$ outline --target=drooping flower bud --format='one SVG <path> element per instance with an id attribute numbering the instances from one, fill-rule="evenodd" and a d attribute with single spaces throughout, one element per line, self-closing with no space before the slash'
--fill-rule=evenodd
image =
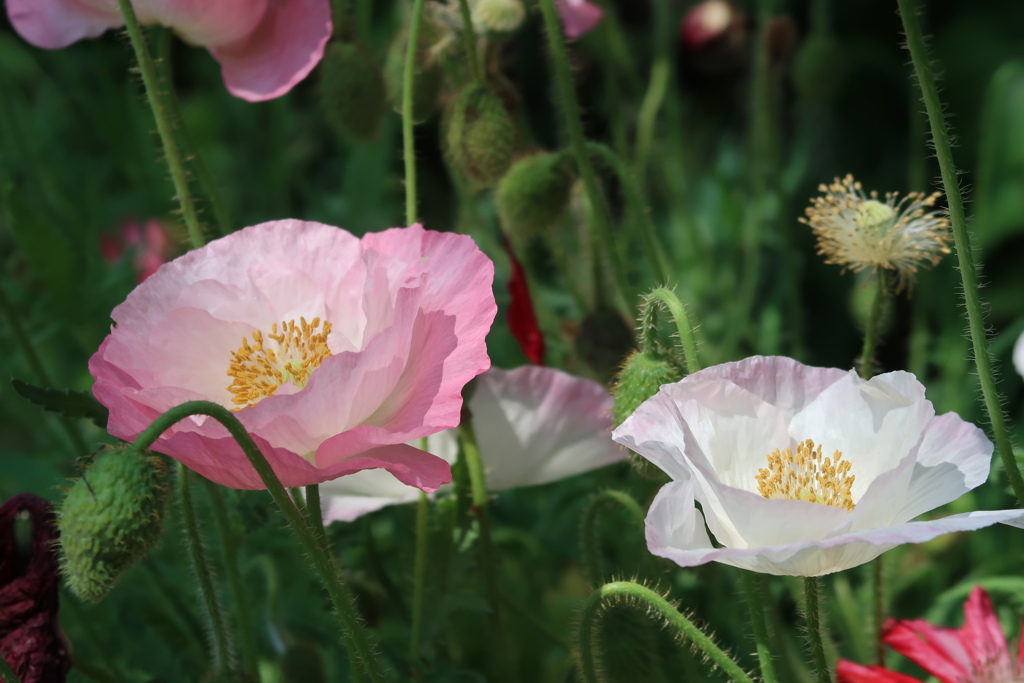
<path id="1" fill-rule="evenodd" d="M 498 213 L 505 230 L 521 239 L 529 239 L 553 225 L 560 217 L 569 203 L 571 191 L 575 176 L 565 153 L 539 153 L 520 158 L 511 167 L 502 179 L 497 189 L 496 198 Z"/>
<path id="2" fill-rule="evenodd" d="M 451 163 L 455 170 L 480 186 L 488 187 L 497 183 L 508 170 L 511 163 L 516 133 L 515 126 L 503 102 L 492 89 L 482 83 L 473 83 L 464 88 L 455 99 L 446 117 L 445 134 L 445 145 Z"/>
<path id="3" fill-rule="evenodd" d="M 334 41 L 326 49 L 321 69 L 320 91 L 322 110 L 334 129 L 344 138 L 361 143 L 371 142 L 379 131 L 387 110 L 387 93 L 382 70 L 370 51 L 364 45 Z"/>
<path id="4" fill-rule="evenodd" d="M 100 601 L 111 589 L 123 572 L 146 554 L 159 538 L 169 491 L 166 465 L 159 457 L 124 446 L 106 447 L 70 489 L 58 513 L 62 539 L 61 562 L 68 586 L 80 598 L 92 602 Z"/>
<path id="5" fill-rule="evenodd" d="M 438 29 L 425 20 L 420 27 L 415 58 L 416 68 L 413 81 L 413 120 L 420 123 L 431 117 L 436 110 L 441 89 L 444 82 L 444 71 L 432 48 L 438 41 Z M 401 113 L 403 104 L 403 91 L 406 55 L 408 43 L 408 33 L 404 30 L 394 38 L 389 46 L 385 61 L 385 78 L 388 97 L 395 111 Z"/>

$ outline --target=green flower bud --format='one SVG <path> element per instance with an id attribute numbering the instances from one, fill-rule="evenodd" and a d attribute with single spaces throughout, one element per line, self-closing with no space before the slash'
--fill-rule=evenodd
<path id="1" fill-rule="evenodd" d="M 665 353 L 646 353 L 635 350 L 625 361 L 615 379 L 611 392 L 614 400 L 613 409 L 613 417 L 616 426 L 620 425 L 636 410 L 639 405 L 657 393 L 662 385 L 680 381 L 682 374 L 677 364 Z M 653 480 L 663 480 L 665 475 L 659 469 L 645 458 L 631 451 L 629 456 L 631 465 L 637 473 L 645 478 Z"/>
<path id="2" fill-rule="evenodd" d="M 159 538 L 169 492 L 166 465 L 161 459 L 147 452 L 139 452 L 126 446 L 106 447 L 94 460 L 82 477 L 73 483 L 58 512 L 61 535 L 61 564 L 69 587 L 78 597 L 91 602 L 98 602 L 110 591 L 123 572 L 146 554 Z"/>
<path id="3" fill-rule="evenodd" d="M 444 69 L 431 49 L 439 40 L 438 30 L 428 22 L 421 22 L 418 38 L 418 46 L 415 58 L 416 69 L 413 82 L 413 120 L 420 123 L 431 117 L 437 108 L 440 92 L 444 82 Z M 395 111 L 401 113 L 403 104 L 403 82 L 408 41 L 408 34 L 404 30 L 392 40 L 386 56 L 384 71 L 388 97 Z"/>
<path id="4" fill-rule="evenodd" d="M 841 46 L 835 38 L 826 34 L 811 34 L 800 47 L 794 59 L 791 76 L 794 88 L 800 98 L 807 102 L 817 104 L 825 104 L 833 100 L 841 90 L 845 76 L 844 54 Z"/>
<path id="5" fill-rule="evenodd" d="M 497 208 L 502 224 L 508 232 L 525 239 L 531 238 L 555 224 L 568 205 L 575 176 L 564 153 L 538 153 L 520 158 L 511 167 L 498 186 L 496 196 Z"/>
<path id="6" fill-rule="evenodd" d="M 341 137 L 361 143 L 371 142 L 376 136 L 387 112 L 387 95 L 383 72 L 370 51 L 362 45 L 349 43 L 333 42 L 327 46 L 321 68 L 320 92 L 322 108 L 329 121 Z"/>
<path id="7" fill-rule="evenodd" d="M 473 5 L 472 12 L 473 23 L 486 31 L 499 34 L 510 33 L 518 29 L 525 19 L 526 10 L 522 0 L 479 0 Z"/>
<path id="8" fill-rule="evenodd" d="M 488 187 L 498 182 L 510 167 L 516 135 L 515 126 L 501 99 L 486 85 L 475 83 L 463 89 L 455 99 L 446 117 L 445 134 L 445 146 L 454 169 L 480 186 Z"/>

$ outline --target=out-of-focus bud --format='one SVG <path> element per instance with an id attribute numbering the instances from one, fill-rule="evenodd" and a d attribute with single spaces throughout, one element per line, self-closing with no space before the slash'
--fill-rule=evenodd
<path id="1" fill-rule="evenodd" d="M 598 381 L 607 385 L 614 376 L 622 360 L 631 350 L 634 344 L 634 335 L 627 322 L 617 311 L 607 307 L 601 307 L 583 317 L 576 334 L 574 345 L 577 353 L 593 370 Z"/>
<path id="2" fill-rule="evenodd" d="M 680 34 L 685 50 L 695 52 L 716 44 L 725 44 L 742 45 L 746 38 L 746 16 L 727 0 L 706 0 L 691 7 L 684 17 L 680 27 Z"/>
<path id="3" fill-rule="evenodd" d="M 472 17 L 474 25 L 485 31 L 499 34 L 512 32 L 518 29 L 525 19 L 526 11 L 522 0 L 476 0 L 472 7 Z"/>
<path id="4" fill-rule="evenodd" d="M 510 233 L 523 240 L 532 238 L 555 224 L 568 206 L 575 175 L 569 162 L 567 154 L 563 152 L 551 153 L 543 152 L 522 157 L 513 164 L 498 186 L 496 194 L 497 208 L 502 225 Z"/>
<path id="5" fill-rule="evenodd" d="M 176 252 L 175 241 L 171 236 L 172 228 L 157 219 L 150 219 L 144 222 L 128 219 L 122 225 L 117 235 L 102 235 L 100 243 L 100 251 L 105 260 L 112 264 L 117 263 L 127 253 L 131 253 L 133 267 L 137 273 L 137 281 L 140 283 L 156 271 L 159 267 L 173 258 Z"/>
<path id="6" fill-rule="evenodd" d="M 413 120 L 420 123 L 431 117 L 437 109 L 440 92 L 444 82 L 444 70 L 433 50 L 439 39 L 439 30 L 429 22 L 425 21 L 420 25 L 415 60 L 416 68 L 413 84 Z M 408 31 L 402 31 L 391 42 L 385 60 L 385 78 L 388 96 L 395 111 L 402 113 L 403 81 L 408 41 Z"/>
<path id="7" fill-rule="evenodd" d="M 766 42 L 769 56 L 769 64 L 774 67 L 788 60 L 793 54 L 797 38 L 797 28 L 792 18 L 787 15 L 783 15 L 772 18 L 767 27 L 767 38 Z"/>
<path id="8" fill-rule="evenodd" d="M 59 577 L 55 543 L 59 535 L 50 502 L 32 494 L 24 493 L 12 497 L 0 506 L 0 655 L 23 683 L 62 683 L 71 665 L 70 655 L 58 623 Z M 14 528 L 24 516 L 31 524 L 31 541 L 21 546 Z"/>
<path id="9" fill-rule="evenodd" d="M 445 147 L 453 168 L 479 186 L 488 187 L 498 182 L 510 167 L 516 135 L 515 126 L 505 106 L 496 93 L 484 84 L 474 83 L 465 87 L 454 100 L 446 117 L 445 126 Z"/>
<path id="10" fill-rule="evenodd" d="M 841 90 L 845 79 L 846 67 L 843 51 L 836 38 L 828 34 L 811 34 L 799 48 L 795 57 L 791 73 L 792 82 L 797 95 L 806 102 L 813 104 L 825 104 L 833 100 Z"/>
<path id="11" fill-rule="evenodd" d="M 332 126 L 343 138 L 362 143 L 373 141 L 379 131 L 387 110 L 387 92 L 382 70 L 370 51 L 364 45 L 341 42 L 333 42 L 327 46 L 320 70 L 321 76 L 320 84 L 321 104 L 325 115 Z"/>
<path id="12" fill-rule="evenodd" d="M 161 532 L 168 494 L 167 467 L 161 459 L 147 452 L 140 452 L 125 446 L 106 447 L 97 455 L 82 477 L 73 483 L 58 513 L 62 539 L 61 560 L 68 587 L 83 600 L 98 602 L 109 592 L 124 571 L 144 556 L 157 541 Z"/>

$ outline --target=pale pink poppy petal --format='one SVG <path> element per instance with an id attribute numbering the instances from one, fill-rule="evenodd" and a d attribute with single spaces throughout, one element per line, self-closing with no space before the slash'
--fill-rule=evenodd
<path id="1" fill-rule="evenodd" d="M 575 39 L 592 30 L 599 23 L 603 16 L 603 10 L 587 0 L 556 0 L 556 8 L 563 26 L 564 33 L 568 39 Z"/>
<path id="2" fill-rule="evenodd" d="M 267 7 L 259 25 L 245 37 L 233 43 L 211 46 L 210 51 L 222 66 L 222 74 L 228 90 L 235 96 L 250 101 L 261 101 L 284 95 L 308 75 L 322 58 L 325 46 L 333 31 L 329 3 L 322 0 L 267 0 Z"/>
<path id="3" fill-rule="evenodd" d="M 116 2 L 83 2 L 79 0 L 7 0 L 6 5 L 8 16 L 14 29 L 28 42 L 38 47 L 52 49 L 62 48 L 81 39 L 99 36 L 106 30 L 124 24 Z"/>

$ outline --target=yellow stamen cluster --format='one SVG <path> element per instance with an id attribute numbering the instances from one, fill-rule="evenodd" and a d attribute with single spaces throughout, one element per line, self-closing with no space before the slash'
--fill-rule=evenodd
<path id="1" fill-rule="evenodd" d="M 848 176 L 818 188 L 824 195 L 812 199 L 812 205 L 806 209 L 807 217 L 798 219 L 811 227 L 818 239 L 817 252 L 826 257 L 826 262 L 857 272 L 866 268 L 895 270 L 898 275 L 898 289 L 902 289 L 913 277 L 919 266 L 932 267 L 946 254 L 950 253 L 950 223 L 945 211 L 934 207 L 941 194 L 911 193 L 898 200 L 898 193 L 887 193 L 881 201 L 877 192 L 864 193 L 861 183 Z"/>
<path id="2" fill-rule="evenodd" d="M 328 357 L 332 355 L 327 343 L 332 326 L 330 322 L 324 321 L 322 328 L 319 316 L 308 322 L 301 316 L 298 325 L 294 320 L 273 324 L 268 334 L 258 331 L 252 333 L 252 345 L 247 338 L 242 340 L 242 344 L 233 354 L 227 373 L 233 379 L 228 388 L 234 396 L 232 402 L 239 408 L 254 405 L 264 398 L 274 394 L 280 386 L 290 381 L 300 388 L 305 386 L 314 370 Z"/>
<path id="3" fill-rule="evenodd" d="M 756 479 L 758 484 L 758 491 L 764 498 L 801 500 L 853 510 L 854 506 L 851 491 L 856 476 L 850 474 L 851 463 L 842 459 L 842 453 L 838 450 L 830 457 L 823 458 L 822 445 L 815 446 L 814 441 L 809 439 L 798 444 L 795 456 L 791 449 L 777 449 L 767 456 L 768 467 L 759 469 Z"/>

